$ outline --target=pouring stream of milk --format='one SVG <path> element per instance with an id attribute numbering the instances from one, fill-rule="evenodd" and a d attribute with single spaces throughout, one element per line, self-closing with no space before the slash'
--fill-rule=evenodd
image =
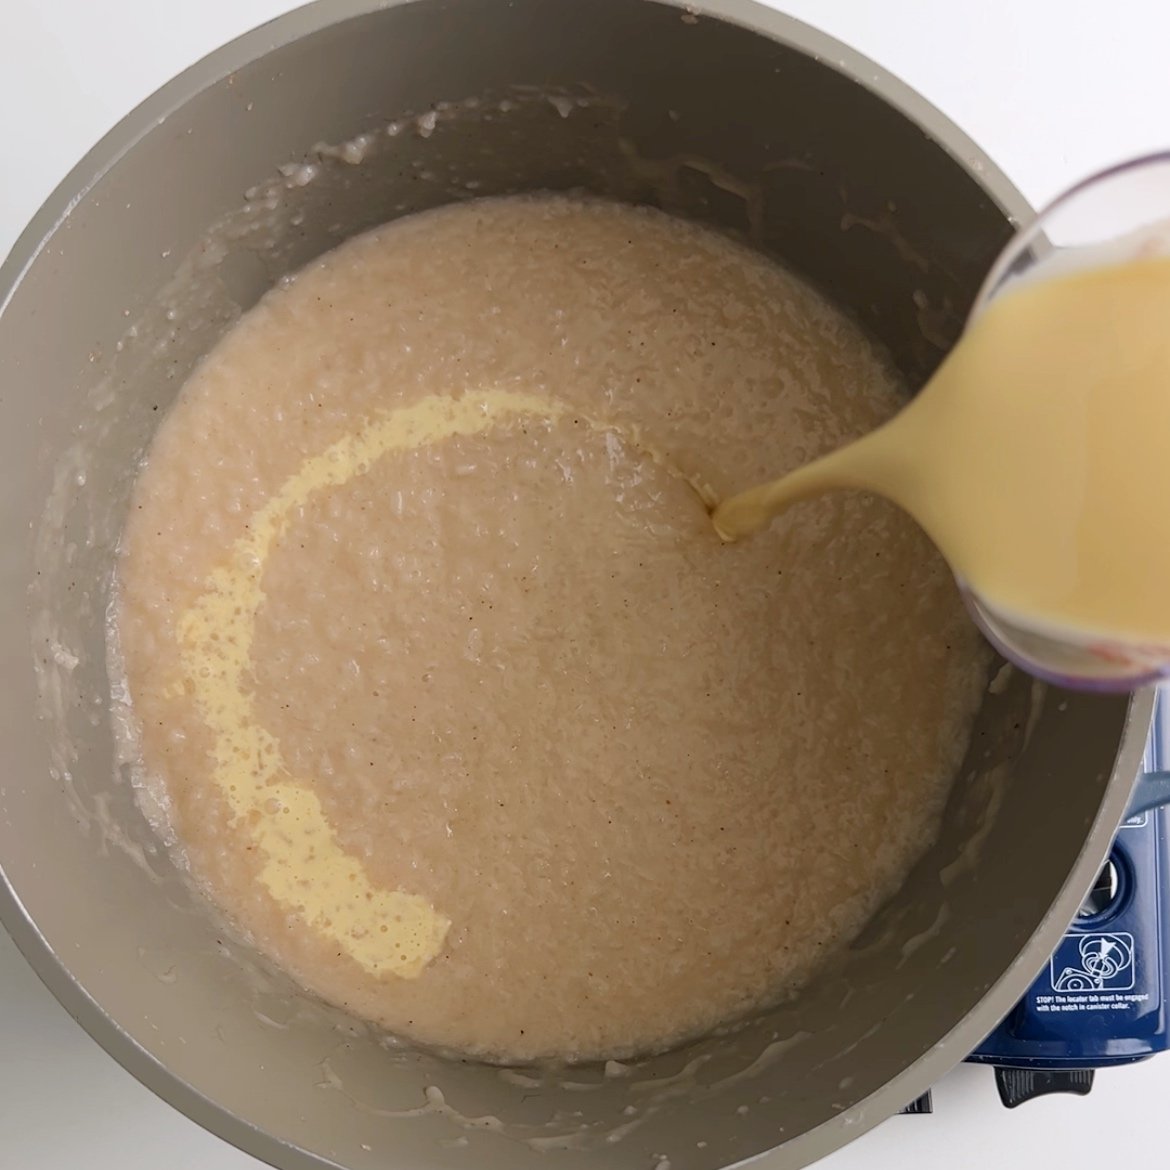
<path id="1" fill-rule="evenodd" d="M 1170 510 L 1164 491 L 1170 458 L 1170 259 L 1159 246 L 1131 247 L 1121 260 L 1116 250 L 1087 265 L 1057 265 L 989 300 L 925 388 L 895 418 L 869 435 L 771 482 L 724 500 L 711 514 L 718 535 L 730 542 L 757 532 L 802 499 L 833 489 L 863 489 L 884 495 L 914 516 L 945 555 L 978 614 L 989 614 L 1017 637 L 1000 647 L 1030 670 L 1086 685 L 1170 670 Z M 1074 647 L 1079 669 L 1071 679 L 1051 662 Z"/>

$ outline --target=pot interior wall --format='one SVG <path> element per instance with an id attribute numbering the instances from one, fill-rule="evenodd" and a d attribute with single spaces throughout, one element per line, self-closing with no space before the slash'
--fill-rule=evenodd
<path id="1" fill-rule="evenodd" d="M 393 217 L 460 198 L 534 189 L 576 189 L 661 207 L 736 232 L 802 271 L 863 321 L 917 386 L 953 341 L 984 271 L 1011 231 L 1004 212 L 944 147 L 868 89 L 798 49 L 733 24 L 640 0 L 590 2 L 427 0 L 344 19 L 253 59 L 266 45 L 257 35 L 155 99 L 151 128 L 96 181 L 49 235 L 0 318 L 0 382 L 4 478 L 1 576 L 9 613 L 30 606 L 35 672 L 25 623 L 8 621 L 0 632 L 7 765 L 0 792 L 0 860 L 36 931 L 14 913 L 9 924 L 28 953 L 54 950 L 78 986 L 42 959 L 45 977 L 109 1048 L 140 1072 L 156 1060 L 179 1080 L 147 1073 L 157 1089 L 226 1136 L 287 1167 L 319 1165 L 311 1155 L 354 1169 L 532 1164 L 551 1147 L 565 1167 L 671 1165 L 707 1170 L 789 1141 L 778 1165 L 800 1165 L 841 1138 L 799 1137 L 855 1107 L 943 1040 L 1015 960 L 1065 882 L 1097 814 L 1125 722 L 1125 703 L 1041 693 L 1019 677 L 987 698 L 938 843 L 840 964 L 799 1000 L 738 1031 L 647 1062 L 619 1077 L 584 1068 L 567 1077 L 483 1069 L 397 1046 L 302 996 L 218 928 L 150 836 L 112 752 L 103 630 L 113 551 L 137 457 L 197 357 L 275 280 L 350 235 Z M 311 29 L 321 17 L 297 14 L 284 27 Z"/>

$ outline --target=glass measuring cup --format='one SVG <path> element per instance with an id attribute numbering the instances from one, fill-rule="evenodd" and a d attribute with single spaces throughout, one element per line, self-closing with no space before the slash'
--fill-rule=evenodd
<path id="1" fill-rule="evenodd" d="M 1091 176 L 1061 194 L 1011 240 L 988 273 L 968 319 L 972 322 L 994 299 L 1026 282 L 1040 281 L 1088 267 L 1170 255 L 1170 154 L 1170 150 L 1127 161 Z M 1170 645 L 1142 644 L 1057 626 L 1046 626 L 1006 615 L 984 601 L 961 578 L 957 581 L 971 615 L 992 643 L 1007 658 L 1034 675 L 1057 684 L 1082 690 L 1127 691 L 1170 675 Z"/>

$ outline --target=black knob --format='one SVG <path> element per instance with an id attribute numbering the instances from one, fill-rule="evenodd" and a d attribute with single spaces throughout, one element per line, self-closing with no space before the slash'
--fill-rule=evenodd
<path id="1" fill-rule="evenodd" d="M 933 1112 L 931 1091 L 929 1090 L 899 1111 L 904 1115 L 909 1115 L 930 1114 Z"/>
<path id="2" fill-rule="evenodd" d="M 1069 1093 L 1082 1096 L 1089 1094 L 1093 1083 L 1094 1069 L 1053 1070 L 1016 1068 L 996 1066 L 995 1071 L 996 1084 L 1003 1106 L 1013 1108 L 1035 1098 L 1055 1093 Z"/>

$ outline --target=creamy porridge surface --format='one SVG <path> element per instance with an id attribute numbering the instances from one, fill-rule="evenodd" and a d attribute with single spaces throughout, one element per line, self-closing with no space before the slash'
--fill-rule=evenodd
<path id="1" fill-rule="evenodd" d="M 170 830 L 193 875 L 233 922 L 311 990 L 414 1040 L 498 1059 L 577 1059 L 658 1049 L 798 989 L 891 893 L 932 838 L 985 680 L 987 660 L 942 563 L 912 523 L 878 500 L 843 495 L 802 505 L 769 535 L 737 547 L 719 543 L 694 484 L 722 496 L 866 431 L 895 411 L 901 388 L 873 345 L 837 310 L 776 264 L 707 230 L 644 209 L 544 196 L 479 201 L 397 221 L 326 254 L 248 313 L 197 370 L 160 429 L 136 488 L 123 543 L 116 629 L 134 708 L 145 783 L 166 795 Z"/>

